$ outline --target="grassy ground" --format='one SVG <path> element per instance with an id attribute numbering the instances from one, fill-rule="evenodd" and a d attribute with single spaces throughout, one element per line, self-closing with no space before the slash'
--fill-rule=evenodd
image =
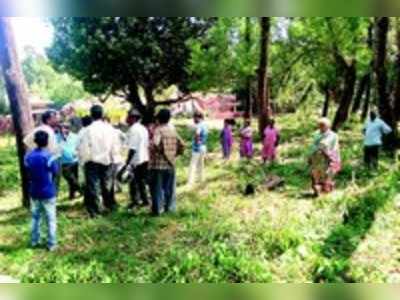
<path id="1" fill-rule="evenodd" d="M 400 201 L 395 197 L 399 192 L 399 175 L 395 162 L 385 158 L 378 174 L 369 174 L 361 167 L 360 126 L 355 124 L 341 132 L 344 168 L 338 179 L 338 190 L 332 195 L 314 199 L 308 198 L 309 186 L 304 154 L 314 128 L 308 114 L 278 117 L 283 139 L 279 164 L 269 167 L 261 167 L 259 161 L 251 163 L 240 163 L 236 160 L 229 163 L 222 163 L 218 149 L 218 132 L 213 132 L 211 139 L 211 152 L 207 161 L 207 182 L 189 191 L 184 185 L 189 157 L 185 157 L 179 163 L 178 214 L 149 219 L 146 209 L 132 215 L 125 211 L 126 193 L 119 195 L 121 209 L 115 214 L 96 220 L 87 219 L 81 200 L 70 202 L 63 191 L 59 200 L 59 251 L 50 254 L 43 250 L 31 250 L 27 248 L 29 240 L 29 213 L 19 206 L 18 181 L 14 150 L 3 137 L 0 144 L 0 274 L 10 275 L 25 282 L 400 282 Z M 274 174 L 285 178 L 286 185 L 273 193 L 263 188 L 264 176 Z M 250 182 L 258 186 L 256 196 L 243 197 L 243 187 Z"/>

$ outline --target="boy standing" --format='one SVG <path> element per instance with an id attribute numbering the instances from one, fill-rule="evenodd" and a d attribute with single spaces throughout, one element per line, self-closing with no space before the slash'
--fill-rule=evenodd
<path id="1" fill-rule="evenodd" d="M 34 135 L 34 141 L 37 147 L 26 155 L 25 160 L 25 166 L 29 174 L 30 180 L 31 212 L 32 210 L 32 224 L 31 243 L 32 247 L 38 247 L 40 240 L 40 222 L 43 212 L 45 213 L 46 217 L 48 232 L 48 242 L 47 246 L 49 251 L 53 251 L 57 248 L 56 233 L 56 200 L 57 192 L 55 179 L 59 171 L 57 160 L 47 149 L 49 141 L 49 134 L 45 131 L 38 130 Z"/>

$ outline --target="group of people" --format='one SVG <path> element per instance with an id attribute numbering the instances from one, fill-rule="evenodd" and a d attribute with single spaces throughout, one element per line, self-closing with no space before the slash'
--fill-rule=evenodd
<path id="1" fill-rule="evenodd" d="M 328 193 L 333 191 L 335 186 L 334 177 L 341 171 L 341 161 L 339 139 L 338 134 L 331 129 L 331 121 L 327 118 L 321 118 L 318 122 L 319 129 L 314 138 L 308 154 L 308 162 L 313 192 L 316 197 L 323 193 Z M 364 139 L 364 163 L 368 169 L 378 169 L 379 153 L 383 143 L 383 137 L 391 133 L 394 130 L 380 118 L 375 111 L 371 111 L 369 118 L 363 129 Z M 267 123 L 267 125 L 263 132 L 261 156 L 264 163 L 271 163 L 276 161 L 278 153 L 278 147 L 280 143 L 280 131 L 276 128 L 274 119 L 270 119 Z M 250 119 L 245 119 L 243 127 L 239 130 L 240 142 L 240 157 L 243 159 L 252 159 L 254 155 L 253 132 Z M 231 119 L 226 119 L 220 136 L 223 159 L 229 160 L 231 156 L 234 142 L 234 137 L 233 128 L 236 122 Z"/>
<path id="2" fill-rule="evenodd" d="M 264 163 L 271 163 L 275 161 L 277 157 L 277 151 L 280 140 L 280 135 L 279 131 L 275 126 L 275 121 L 271 119 L 267 121 L 267 125 L 263 133 L 263 138 L 262 159 Z M 251 120 L 246 118 L 244 122 L 244 126 L 239 130 L 240 140 L 239 154 L 242 159 L 250 159 L 254 157 L 253 134 L 253 130 L 251 126 Z M 235 120 L 231 119 L 226 119 L 222 130 L 220 134 L 220 138 L 223 157 L 224 159 L 229 160 L 231 157 L 234 141 L 234 137 L 233 128 L 235 124 Z"/>
<path id="3" fill-rule="evenodd" d="M 57 247 L 56 232 L 56 201 L 61 173 L 68 184 L 70 200 L 78 194 L 83 195 L 86 209 L 90 217 L 94 218 L 103 213 L 114 211 L 118 206 L 115 196 L 121 183 L 129 183 L 130 204 L 128 208 L 133 210 L 141 206 L 151 206 L 151 214 L 155 216 L 176 211 L 176 158 L 184 153 L 185 145 L 171 121 L 171 112 L 162 108 L 154 118 L 143 116 L 135 109 L 129 110 L 126 122 L 130 128 L 125 132 L 111 125 L 100 105 L 94 105 L 90 111 L 90 115 L 82 118 L 80 132 L 73 132 L 68 123 L 60 124 L 56 110 L 45 112 L 42 116 L 42 124 L 24 138 L 24 142 L 30 150 L 25 157 L 25 166 L 29 174 L 32 217 L 32 225 L 31 242 L 33 247 L 39 246 L 40 237 L 40 221 L 44 212 L 48 226 L 48 249 L 52 251 Z M 308 156 L 312 188 L 316 196 L 334 191 L 334 177 L 341 169 L 340 149 L 338 135 L 332 130 L 329 119 L 323 118 L 318 121 L 319 130 L 315 137 Z M 201 113 L 195 113 L 194 120 L 192 151 L 188 180 L 189 187 L 202 181 L 207 150 L 208 128 Z M 369 168 L 377 168 L 379 152 L 383 136 L 393 130 L 373 112 L 364 129 L 365 162 Z M 276 161 L 280 138 L 280 132 L 271 118 L 263 132 L 262 141 L 262 159 L 264 163 Z M 245 119 L 243 127 L 239 130 L 240 142 L 240 158 L 249 159 L 254 157 L 253 134 L 250 120 Z M 234 120 L 225 120 L 220 136 L 223 158 L 229 160 L 231 156 L 234 142 Z M 80 168 L 84 174 L 84 184 L 80 184 L 79 175 Z"/>
<path id="4" fill-rule="evenodd" d="M 185 146 L 174 126 L 170 123 L 171 113 L 166 109 L 160 110 L 154 119 L 143 119 L 139 111 L 131 110 L 126 118 L 130 129 L 125 133 L 111 125 L 105 117 L 102 106 L 96 105 L 91 108 L 90 115 L 82 118 L 82 129 L 77 133 L 71 132 L 69 124 L 59 124 L 57 112 L 49 111 L 42 115 L 42 124 L 25 137 L 24 141 L 29 150 L 25 158 L 25 166 L 29 174 L 32 217 L 32 247 L 38 246 L 40 238 L 39 224 L 44 211 L 48 226 L 48 250 L 56 249 L 56 199 L 61 174 L 67 181 L 69 188 L 69 195 L 72 200 L 78 193 L 83 194 L 85 207 L 90 217 L 94 218 L 103 213 L 114 211 L 118 206 L 115 197 L 119 182 L 129 182 L 131 203 L 129 209 L 151 205 L 151 213 L 155 216 L 176 210 L 176 173 L 175 166 L 177 157 L 183 153 Z M 202 177 L 202 169 L 206 149 L 207 129 L 202 125 L 203 116 L 197 113 L 195 117 L 196 131 L 193 142 L 192 168 L 190 172 L 190 184 L 196 183 L 197 176 Z M 84 174 L 84 185 L 80 184 L 78 173 L 82 167 Z M 127 159 L 123 158 L 124 152 L 127 152 Z"/>

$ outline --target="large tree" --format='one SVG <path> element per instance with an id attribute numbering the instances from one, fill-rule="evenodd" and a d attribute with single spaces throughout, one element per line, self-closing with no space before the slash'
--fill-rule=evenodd
<path id="1" fill-rule="evenodd" d="M 244 91 L 245 89 L 245 100 L 244 111 L 247 116 L 251 117 L 253 111 L 253 107 L 252 94 L 251 87 L 252 75 L 247 73 L 245 85 Z M 245 29 L 244 40 L 247 53 L 251 52 L 252 45 L 251 39 L 252 41 L 252 26 L 251 19 L 250 17 L 246 17 L 245 22 Z"/>
<path id="2" fill-rule="evenodd" d="M 394 111 L 394 107 L 390 98 L 387 69 L 388 61 L 387 63 L 388 49 L 388 36 L 390 25 L 390 21 L 389 17 L 377 17 L 375 22 L 376 26 L 375 51 L 375 61 L 374 70 L 376 78 L 376 84 L 378 99 L 378 106 L 379 112 L 382 117 L 395 131 L 385 139 L 385 148 L 390 152 L 394 153 L 396 144 L 397 125 Z"/>
<path id="3" fill-rule="evenodd" d="M 24 165 L 24 161 L 25 147 L 23 141 L 23 137 L 31 131 L 33 127 L 33 119 L 30 104 L 27 95 L 27 90 L 25 81 L 18 58 L 15 41 L 9 18 L 0 18 L 0 63 L 9 100 L 11 109 L 16 137 L 17 146 L 22 182 L 23 202 L 24 206 L 29 207 L 28 179 Z"/>
<path id="4" fill-rule="evenodd" d="M 395 69 L 396 73 L 395 78 L 395 85 L 394 98 L 395 102 L 394 107 L 394 112 L 396 120 L 396 121 L 400 121 L 400 18 L 396 17 L 395 20 L 395 34 L 396 54 Z"/>
<path id="5" fill-rule="evenodd" d="M 271 117 L 271 109 L 269 101 L 268 73 L 268 59 L 270 35 L 270 30 L 271 26 L 270 17 L 260 17 L 260 27 L 261 31 L 260 40 L 260 58 L 258 72 L 258 93 L 259 115 L 259 132 L 261 136 L 267 124 L 268 119 Z"/>
<path id="6" fill-rule="evenodd" d="M 65 17 L 52 19 L 52 23 L 55 29 L 55 38 L 52 46 L 48 51 L 48 56 L 58 70 L 65 71 L 82 81 L 87 91 L 96 94 L 123 94 L 127 100 L 143 113 L 153 113 L 159 102 L 156 96 L 165 88 L 175 85 L 184 93 L 188 92 L 188 83 L 190 79 L 186 68 L 190 57 L 189 41 L 203 36 L 215 20 L 208 18 L 180 17 L 175 18 L 161 17 L 126 17 L 76 18 Z M 169 99 L 162 104 L 171 103 L 177 99 Z"/>

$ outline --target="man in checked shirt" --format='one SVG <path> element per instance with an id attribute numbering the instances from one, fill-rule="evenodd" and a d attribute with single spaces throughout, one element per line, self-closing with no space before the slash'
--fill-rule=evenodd
<path id="1" fill-rule="evenodd" d="M 158 113 L 157 118 L 159 126 L 155 129 L 154 136 L 151 146 L 151 153 L 152 153 L 149 166 L 150 174 L 150 187 L 152 199 L 152 214 L 155 216 L 159 216 L 163 212 L 172 212 L 176 211 L 176 167 L 175 165 L 177 157 L 182 154 L 184 147 L 184 143 L 177 133 L 174 127 L 169 124 L 171 117 L 170 110 L 164 109 Z"/>

